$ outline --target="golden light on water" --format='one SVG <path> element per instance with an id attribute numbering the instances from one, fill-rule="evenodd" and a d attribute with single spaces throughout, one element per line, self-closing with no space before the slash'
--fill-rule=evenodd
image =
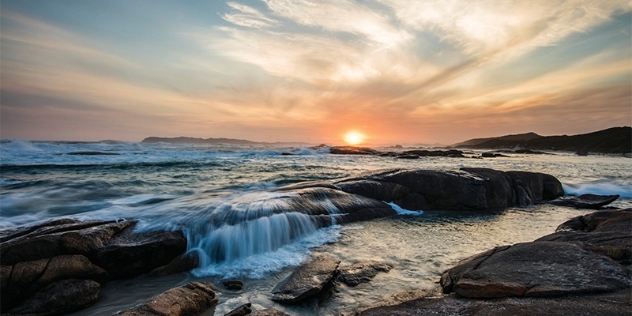
<path id="1" fill-rule="evenodd" d="M 351 132 L 347 132 L 344 136 L 344 141 L 350 145 L 357 145 L 363 143 L 365 139 L 365 135 L 359 132 L 355 131 L 349 131 Z"/>

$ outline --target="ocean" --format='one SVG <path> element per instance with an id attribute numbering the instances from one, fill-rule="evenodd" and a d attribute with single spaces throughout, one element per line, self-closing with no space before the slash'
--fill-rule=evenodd
<path id="1" fill-rule="evenodd" d="M 632 159 L 616 156 L 577 156 L 571 153 L 557 152 L 552 155 L 511 154 L 507 157 L 476 159 L 481 151 L 466 151 L 468 158 L 424 157 L 414 160 L 375 156 L 332 155 L 326 147 L 313 148 L 303 145 L 254 145 L 250 146 L 218 145 L 148 144 L 129 142 L 34 142 L 15 140 L 1 140 L 0 148 L 0 230 L 62 217 L 85 219 L 139 219 L 138 230 L 183 230 L 189 241 L 189 250 L 201 253 L 201 266 L 188 273 L 153 280 L 149 278 L 110 282 L 102 291 L 103 299 L 94 306 L 75 315 L 97 315 L 122 309 L 170 287 L 195 279 L 219 281 L 228 278 L 238 278 L 246 281 L 246 289 L 237 293 L 223 293 L 216 314 L 220 315 L 245 302 L 251 302 L 256 307 L 273 307 L 297 315 L 328 315 L 348 311 L 380 301 L 400 291 L 430 290 L 435 287 L 441 272 L 463 258 L 498 245 L 530 241 L 554 231 L 557 226 L 568 218 L 585 214 L 590 211 L 547 205 L 538 205 L 493 212 L 473 212 L 406 210 L 393 206 L 400 215 L 374 221 L 317 228 L 302 214 L 273 214 L 279 193 L 271 189 L 298 182 L 341 178 L 367 171 L 395 168 L 426 169 L 434 170 L 473 167 L 540 172 L 551 174 L 562 182 L 566 194 L 618 194 L 622 197 L 612 204 L 618 207 L 632 207 Z M 379 274 L 371 283 L 352 288 L 340 287 L 332 298 L 317 308 L 301 306 L 281 306 L 269 300 L 269 291 L 312 253 L 324 252 L 339 258 L 343 265 L 365 260 L 379 260 L 393 265 L 392 272 Z"/>

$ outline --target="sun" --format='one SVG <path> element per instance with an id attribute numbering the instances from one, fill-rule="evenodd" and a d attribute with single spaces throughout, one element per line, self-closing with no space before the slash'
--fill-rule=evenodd
<path id="1" fill-rule="evenodd" d="M 365 135 L 361 133 L 354 131 L 350 131 L 344 135 L 344 141 L 350 145 L 356 145 L 360 144 L 364 141 L 365 137 Z"/>

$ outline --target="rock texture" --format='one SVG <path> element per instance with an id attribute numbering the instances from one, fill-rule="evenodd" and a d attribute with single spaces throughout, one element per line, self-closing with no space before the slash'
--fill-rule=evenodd
<path id="1" fill-rule="evenodd" d="M 321 292 L 326 286 L 330 285 L 334 278 L 340 261 L 325 255 L 320 255 L 313 258 L 309 261 L 301 266 L 283 281 L 276 286 L 272 291 L 273 295 L 272 300 L 282 303 L 297 303 L 305 299 L 313 296 Z"/>
<path id="2" fill-rule="evenodd" d="M 365 283 L 369 282 L 380 272 L 389 272 L 393 268 L 389 265 L 381 262 L 370 261 L 368 262 L 362 262 L 354 264 L 350 266 L 345 267 L 341 267 L 338 274 L 337 281 L 341 282 L 349 286 L 356 286 L 361 283 Z"/>
<path id="3" fill-rule="evenodd" d="M 270 309 L 266 309 L 253 312 L 250 314 L 248 315 L 257 316 L 290 316 L 289 314 L 279 311 L 273 308 L 268 308 Z"/>
<path id="4" fill-rule="evenodd" d="M 515 296 L 554 296 L 585 293 L 610 292 L 626 288 L 631 286 L 630 271 L 618 263 L 606 257 L 571 244 L 560 242 L 531 242 L 496 248 L 478 256 L 445 272 L 440 280 L 445 294 L 453 291 L 461 296 L 473 298 L 493 298 Z"/>
<path id="5" fill-rule="evenodd" d="M 223 316 L 242 316 L 250 314 L 252 312 L 251 307 L 251 303 L 246 303 L 234 309 L 228 313 L 227 313 Z"/>
<path id="6" fill-rule="evenodd" d="M 49 315 L 60 315 L 80 310 L 92 305 L 98 301 L 101 287 L 99 283 L 89 280 L 66 279 L 59 281 L 54 281 L 27 299 L 19 306 L 11 310 L 7 315 L 38 315 L 42 316 Z"/>
<path id="7" fill-rule="evenodd" d="M 60 219 L 31 226 L 21 227 L 0 232 L 1 294 L 2 312 L 7 312 L 15 308 L 15 313 L 22 311 L 47 310 L 50 315 L 64 313 L 56 311 L 64 309 L 49 307 L 67 305 L 71 309 L 93 303 L 97 299 L 100 286 L 110 279 L 132 277 L 149 272 L 169 263 L 186 251 L 186 240 L 181 232 L 154 232 L 134 233 L 135 221 L 80 221 L 72 219 Z M 88 283 L 86 300 L 73 299 L 75 289 Z M 45 289 L 51 285 L 59 295 L 54 295 Z M 96 291 L 93 283 L 100 284 Z"/>
<path id="8" fill-rule="evenodd" d="M 115 314 L 116 315 L 134 316 L 141 315 L 162 315 L 179 316 L 200 315 L 210 309 L 215 309 L 219 299 L 217 288 L 210 282 L 191 282 L 185 285 L 168 290 L 151 298 L 135 307 Z"/>

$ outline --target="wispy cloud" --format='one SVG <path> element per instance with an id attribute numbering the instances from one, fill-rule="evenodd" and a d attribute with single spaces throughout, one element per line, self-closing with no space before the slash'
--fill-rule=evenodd
<path id="1" fill-rule="evenodd" d="M 255 28 L 259 29 L 272 27 L 281 25 L 277 20 L 267 17 L 256 9 L 249 6 L 233 2 L 228 2 L 228 6 L 239 13 L 227 13 L 222 15 L 222 18 L 231 23 L 241 26 Z"/>

